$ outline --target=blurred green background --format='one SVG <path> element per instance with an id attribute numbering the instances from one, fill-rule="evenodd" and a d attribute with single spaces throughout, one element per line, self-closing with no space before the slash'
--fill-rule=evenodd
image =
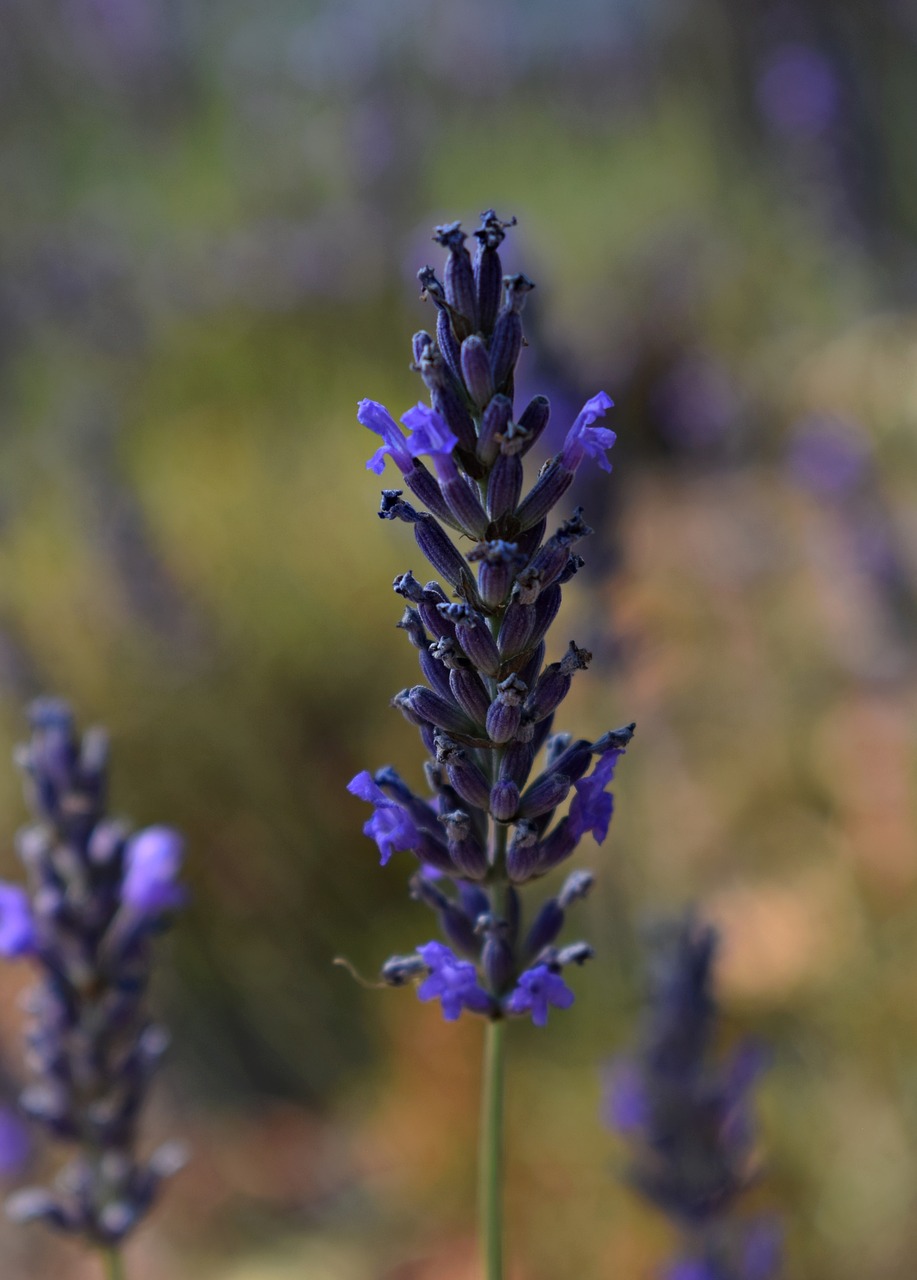
<path id="1" fill-rule="evenodd" d="M 724 931 L 721 979 L 726 1041 L 750 1032 L 774 1048 L 761 1106 L 766 1171 L 756 1207 L 786 1215 L 788 1278 L 905 1280 L 917 1255 L 917 865 L 914 836 L 917 593 L 917 18 L 910 4 L 699 0 L 338 0 L 6 0 L 0 8 L 0 732 L 4 754 L 23 733 L 25 704 L 40 691 L 68 696 L 85 722 L 107 722 L 115 740 L 114 806 L 141 824 L 166 820 L 187 832 L 194 902 L 166 946 L 158 1002 L 176 1038 L 148 1123 L 148 1137 L 187 1136 L 196 1155 L 127 1252 L 132 1276 L 237 1280 L 467 1280 L 476 1275 L 473 1227 L 479 1024 L 446 1025 L 408 992 L 364 991 L 332 960 L 344 955 L 363 973 L 434 935 L 433 918 L 406 898 L 407 855 L 382 872 L 345 782 L 359 769 L 391 761 L 419 783 L 422 747 L 387 699 L 416 676 L 390 579 L 420 561 L 409 530 L 377 521 L 378 480 L 363 468 L 376 443 L 354 420 L 359 397 L 384 400 L 397 416 L 420 396 L 408 339 L 434 319 L 417 295 L 416 269 L 439 258 L 431 226 L 490 207 L 518 216 L 505 263 L 534 277 L 520 392 L 551 395 L 556 436 L 599 387 L 615 397 L 615 475 L 584 477 L 578 497 L 595 532 L 555 633 L 555 658 L 571 636 L 595 652 L 558 725 L 588 735 L 635 718 L 639 734 L 620 770 L 611 838 L 579 859 L 600 872 L 599 887 L 570 928 L 594 941 L 599 958 L 576 979 L 577 1005 L 542 1032 L 513 1027 L 509 1092 L 509 1205 L 513 1280 L 647 1278 L 673 1245 L 662 1223 L 618 1183 L 624 1151 L 597 1122 L 602 1062 L 629 1042 L 640 994 L 635 931 L 642 915 L 695 901 Z M 78 1247 L 0 1225 L 4 1277 L 94 1276 Z M 0 1050 L 11 1088 L 20 1075 L 18 967 L 0 974 Z M 11 840 L 25 813 L 12 768 L 0 775 L 4 876 L 17 875 Z"/>

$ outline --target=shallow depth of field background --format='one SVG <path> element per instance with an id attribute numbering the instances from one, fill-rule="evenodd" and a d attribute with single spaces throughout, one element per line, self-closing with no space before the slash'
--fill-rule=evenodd
<path id="1" fill-rule="evenodd" d="M 616 399 L 614 475 L 584 474 L 577 494 L 594 529 L 549 657 L 573 638 L 594 651 L 557 724 L 590 735 L 635 718 L 639 734 L 620 769 L 610 841 L 579 856 L 601 879 L 569 926 L 595 943 L 598 960 L 574 978 L 578 1003 L 542 1031 L 513 1026 L 509 1087 L 509 1209 L 513 1280 L 644 1280 L 672 1246 L 664 1226 L 618 1182 L 624 1151 L 598 1123 L 602 1063 L 628 1043 L 640 992 L 635 929 L 643 916 L 694 901 L 723 928 L 724 1042 L 749 1033 L 773 1046 L 761 1107 L 766 1174 L 752 1208 L 785 1213 L 790 1280 L 905 1280 L 917 1255 L 917 856 L 913 807 L 917 697 L 917 18 L 905 0 L 858 6 L 683 0 L 454 1 L 8 0 L 0 16 L 0 755 L 22 735 L 27 700 L 54 691 L 114 733 L 114 807 L 142 824 L 167 820 L 187 832 L 194 903 L 164 948 L 158 1004 L 176 1039 L 146 1126 L 149 1139 L 186 1135 L 196 1155 L 127 1252 L 135 1280 L 471 1280 L 480 1024 L 449 1026 L 408 992 L 364 991 L 332 959 L 343 955 L 370 977 L 387 955 L 436 936 L 432 916 L 406 899 L 407 854 L 382 871 L 345 784 L 358 769 L 393 762 L 419 784 L 422 746 L 387 700 L 416 675 L 391 577 L 422 566 L 409 529 L 376 520 L 379 482 L 363 468 L 375 442 L 355 421 L 356 400 L 369 395 L 401 414 L 423 390 L 409 366 L 411 332 L 435 323 L 413 277 L 440 257 L 431 226 L 493 206 L 519 218 L 505 261 L 533 277 L 520 394 L 550 394 L 556 444 L 582 401 L 602 387 Z M 0 1224 L 3 1277 L 95 1276 L 76 1246 Z M 28 974 L 10 965 L 0 973 L 0 1079 L 9 1098 L 22 1072 L 15 996 Z M 11 837 L 26 815 L 12 768 L 0 774 L 1 875 L 17 876 Z M 48 1166 L 41 1147 L 21 1182 Z"/>

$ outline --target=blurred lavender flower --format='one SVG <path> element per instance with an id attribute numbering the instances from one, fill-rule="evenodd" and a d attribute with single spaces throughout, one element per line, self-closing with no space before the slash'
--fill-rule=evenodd
<path id="1" fill-rule="evenodd" d="M 19 1175 L 28 1161 L 32 1147 L 31 1138 L 25 1121 L 15 1108 L 9 1105 L 0 1105 L 0 1179 L 10 1179 Z"/>
<path id="2" fill-rule="evenodd" d="M 826 415 L 813 414 L 802 419 L 793 427 L 787 452 L 787 463 L 791 479 L 801 487 L 821 497 L 844 497 L 856 490 L 869 475 L 872 461 L 871 443 L 862 428 L 853 421 Z"/>
<path id="3" fill-rule="evenodd" d="M 840 82 L 832 61 L 817 47 L 797 42 L 787 42 L 774 49 L 763 66 L 757 83 L 757 101 L 763 117 L 774 130 L 780 133 L 813 138 L 822 134 L 835 122 L 840 106 Z"/>
<path id="4" fill-rule="evenodd" d="M 80 742 L 68 706 L 47 698 L 31 707 L 32 738 L 17 754 L 36 822 L 19 833 L 18 849 L 30 880 L 30 899 L 18 885 L 0 885 L 0 949 L 5 956 L 31 956 L 41 971 L 40 983 L 29 993 L 29 1064 L 37 1079 L 21 1096 L 23 1110 L 59 1140 L 76 1145 L 78 1154 L 61 1170 L 53 1190 L 22 1190 L 8 1201 L 8 1211 L 19 1222 L 40 1219 L 60 1230 L 80 1234 L 97 1245 L 110 1247 L 128 1234 L 148 1211 L 162 1179 L 179 1167 L 183 1157 L 174 1143 L 161 1148 L 144 1164 L 134 1154 L 138 1116 L 151 1079 L 168 1045 L 168 1035 L 150 1020 L 145 998 L 152 965 L 152 941 L 185 896 L 178 882 L 182 853 L 181 837 L 166 827 L 153 827 L 131 836 L 125 824 L 106 816 L 108 740 L 100 730 L 89 730 Z"/>
<path id="5" fill-rule="evenodd" d="M 420 549 L 444 581 L 422 584 L 408 571 L 393 583 L 407 605 L 400 625 L 415 646 L 426 683 L 402 690 L 393 702 L 419 730 L 431 758 L 426 766 L 431 798 L 417 796 L 393 768 L 357 774 L 348 789 L 375 808 L 363 831 L 376 841 L 384 864 L 398 851 L 412 852 L 420 864 L 411 893 L 435 912 L 450 946 L 435 941 L 387 962 L 382 975 L 395 986 L 417 979 L 421 1000 L 438 999 L 449 1021 L 468 1011 L 489 1017 L 526 1016 L 544 1026 L 550 1008 L 568 1008 L 574 998 L 560 971 L 592 954 L 585 944 L 556 949 L 567 908 L 591 888 L 591 877 L 576 873 L 524 926 L 518 888 L 566 861 L 587 833 L 603 842 L 612 816 L 611 784 L 617 760 L 632 737 L 633 725 L 591 741 L 550 734 L 555 711 L 590 655 L 572 643 L 562 659 L 545 665 L 545 636 L 561 604 L 561 587 L 584 563 L 572 548 L 591 533 L 578 510 L 546 539 L 546 519 L 584 465 L 607 471 L 615 433 L 601 423 L 613 402 L 603 391 L 589 399 L 559 439 L 559 452 L 544 465 L 533 487 L 524 495 L 523 458 L 547 428 L 551 405 L 536 394 L 518 414 L 514 407 L 515 364 L 523 345 L 521 313 L 533 283 L 521 273 L 504 277 L 499 252 L 508 226 L 489 210 L 482 217 L 473 261 L 458 222 L 438 227 L 435 238 L 449 253 L 441 282 L 431 266 L 418 273 L 425 295 L 436 308 L 436 338 L 423 331 L 414 336 L 414 363 L 431 397 L 402 415 L 408 436 L 384 405 L 361 400 L 357 420 L 384 441 L 366 465 L 379 475 L 391 460 L 426 512 L 404 502 L 402 490 L 384 490 L 380 516 L 410 524 Z M 456 548 L 446 528 L 472 543 L 468 552 Z M 572 794 L 570 814 L 553 823 L 558 807 Z M 530 782 L 538 751 L 547 752 L 540 773 Z"/>
<path id="6" fill-rule="evenodd" d="M 770 1280 L 780 1264 L 779 1232 L 772 1221 L 744 1222 L 732 1216 L 736 1202 L 755 1181 L 758 1171 L 752 1089 L 764 1065 L 762 1052 L 744 1044 L 723 1061 L 711 1055 L 718 1017 L 713 992 L 713 969 L 717 940 L 715 931 L 689 914 L 657 924 L 648 934 L 646 1001 L 637 1051 L 611 1064 L 605 1118 L 630 1144 L 629 1182 L 681 1227 L 686 1240 L 686 1254 L 664 1273 L 666 1280 Z"/>

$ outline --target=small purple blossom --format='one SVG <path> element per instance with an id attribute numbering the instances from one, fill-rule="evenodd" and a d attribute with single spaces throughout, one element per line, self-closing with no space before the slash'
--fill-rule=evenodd
<path id="1" fill-rule="evenodd" d="M 407 440 L 407 446 L 412 457 L 446 455 L 450 455 L 458 443 L 456 435 L 451 431 L 441 415 L 427 405 L 420 402 L 402 415 L 402 421 L 412 433 Z"/>
<path id="2" fill-rule="evenodd" d="M 28 896 L 21 887 L 11 884 L 0 882 L 0 956 L 10 959 L 34 953 L 36 945 L 36 931 Z"/>
<path id="3" fill-rule="evenodd" d="M 610 429 L 593 425 L 613 406 L 613 400 L 604 392 L 599 392 L 584 405 L 567 434 L 561 456 L 562 466 L 569 471 L 575 471 L 585 457 L 593 458 L 602 470 L 611 473 L 612 466 L 605 453 L 616 441 L 616 433 Z"/>
<path id="4" fill-rule="evenodd" d="M 576 782 L 575 787 L 576 793 L 570 807 L 569 824 L 578 841 L 589 831 L 600 845 L 607 836 L 613 811 L 613 796 L 605 790 L 613 778 L 617 759 L 623 752 L 618 748 L 602 754 L 590 775 Z"/>
<path id="5" fill-rule="evenodd" d="M 376 806 L 374 814 L 364 825 L 364 834 L 375 840 L 381 855 L 381 865 L 386 865 L 396 851 L 413 851 L 420 840 L 419 833 L 409 813 L 400 804 L 386 796 L 368 771 L 364 770 L 357 774 L 348 785 L 347 790 L 355 796 Z"/>
<path id="6" fill-rule="evenodd" d="M 417 948 L 418 953 L 429 968 L 429 975 L 418 987 L 418 997 L 423 1001 L 440 998 L 444 1018 L 448 1021 L 456 1021 L 464 1009 L 479 1013 L 488 1013 L 492 1011 L 492 998 L 478 985 L 476 969 L 473 963 L 459 960 L 448 946 L 434 940 Z"/>
<path id="7" fill-rule="evenodd" d="M 128 842 L 125 852 L 125 868 L 121 891 L 122 902 L 135 911 L 145 916 L 153 917 L 178 908 L 186 901 L 185 890 L 176 882 L 181 868 L 184 844 L 181 836 L 171 828 L 163 826 L 153 826 L 136 833 Z"/>
<path id="8" fill-rule="evenodd" d="M 366 463 L 367 468 L 380 476 L 384 471 L 386 456 L 390 456 L 402 472 L 408 471 L 412 465 L 412 458 L 407 446 L 403 432 L 385 406 L 370 399 L 364 399 L 359 402 L 357 416 L 359 422 L 383 438 L 384 443 Z"/>
<path id="9" fill-rule="evenodd" d="M 549 1006 L 561 1009 L 569 1008 L 574 1002 L 574 994 L 559 974 L 555 973 L 546 965 L 537 965 L 521 974 L 516 988 L 507 999 L 504 1006 L 506 1012 L 513 1015 L 531 1014 L 533 1024 L 541 1028 L 547 1024 Z"/>

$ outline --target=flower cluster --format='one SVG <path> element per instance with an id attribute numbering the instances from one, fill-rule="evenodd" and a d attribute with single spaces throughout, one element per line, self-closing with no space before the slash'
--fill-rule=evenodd
<path id="1" fill-rule="evenodd" d="M 29 892 L 14 884 L 0 883 L 0 956 L 31 958 L 41 976 L 29 995 L 28 1063 L 36 1078 L 21 1096 L 22 1109 L 58 1139 L 76 1146 L 76 1154 L 61 1170 L 52 1189 L 24 1189 L 10 1199 L 7 1210 L 19 1221 L 39 1220 L 102 1245 L 112 1245 L 129 1233 L 150 1207 L 160 1181 L 181 1165 L 181 1154 L 175 1143 L 162 1147 L 144 1164 L 134 1153 L 138 1116 L 152 1076 L 168 1045 L 166 1032 L 151 1021 L 146 1006 L 154 937 L 185 898 L 177 879 L 182 857 L 182 840 L 171 828 L 153 827 L 132 834 L 123 823 L 106 815 L 108 741 L 101 730 L 89 730 L 80 741 L 68 706 L 47 698 L 31 706 L 31 741 L 17 753 L 35 823 L 19 832 L 17 848 L 29 879 Z"/>
<path id="2" fill-rule="evenodd" d="M 692 1243 L 690 1249 L 665 1274 L 665 1280 L 767 1280 L 775 1274 L 780 1260 L 779 1234 L 770 1220 L 741 1221 L 731 1215 L 736 1202 L 757 1177 L 752 1088 L 763 1066 L 760 1050 L 743 1044 L 726 1060 L 718 1063 L 710 1052 L 718 1018 L 712 987 L 716 932 L 690 914 L 657 924 L 649 934 L 647 998 L 639 1046 L 633 1056 L 612 1064 L 607 1119 L 630 1142 L 632 1157 L 629 1172 L 630 1183 L 674 1221 Z"/>
<path id="3" fill-rule="evenodd" d="M 508 225 L 491 210 L 483 214 L 473 261 L 459 223 L 438 227 L 435 238 L 448 254 L 442 282 L 430 266 L 418 273 L 425 294 L 436 306 L 436 336 L 420 331 L 413 339 L 414 364 L 431 398 L 402 414 L 407 434 L 382 404 L 362 400 L 357 420 L 383 440 L 366 466 L 379 475 L 390 461 L 400 473 L 404 488 L 383 490 L 380 518 L 405 522 L 440 579 L 422 583 L 410 571 L 396 577 L 393 588 L 406 602 L 400 626 L 416 649 L 424 682 L 401 691 L 392 702 L 418 728 L 430 758 L 425 766 L 430 798 L 419 797 L 391 767 L 356 775 L 348 790 L 374 807 L 364 831 L 377 842 L 383 863 L 402 850 L 419 860 L 411 892 L 436 913 L 448 943 L 432 942 L 385 964 L 382 978 L 397 986 L 417 979 L 420 999 L 440 999 L 447 1020 L 466 1010 L 488 1016 L 529 1015 L 538 1026 L 546 1023 L 549 1007 L 566 1008 L 574 1001 L 561 970 L 590 956 L 588 945 L 556 946 L 568 907 L 591 888 L 592 876 L 575 872 L 526 925 L 517 888 L 564 863 L 587 833 L 604 841 L 613 809 L 608 787 L 633 731 L 633 724 L 592 741 L 552 732 L 555 712 L 591 655 L 573 642 L 559 659 L 546 664 L 546 635 L 560 608 L 562 587 L 584 563 L 574 549 L 591 532 L 578 508 L 547 537 L 547 520 L 587 460 L 610 472 L 607 454 L 616 436 L 599 422 L 613 403 L 603 391 L 589 399 L 570 426 L 559 452 L 542 467 L 532 487 L 525 493 L 523 460 L 548 427 L 550 403 L 539 395 L 516 413 L 513 374 L 523 343 L 521 311 L 533 283 L 523 274 L 503 277 L 499 251 Z M 558 809 L 572 796 L 568 813 L 556 820 Z M 425 510 L 404 500 L 406 487 Z"/>

